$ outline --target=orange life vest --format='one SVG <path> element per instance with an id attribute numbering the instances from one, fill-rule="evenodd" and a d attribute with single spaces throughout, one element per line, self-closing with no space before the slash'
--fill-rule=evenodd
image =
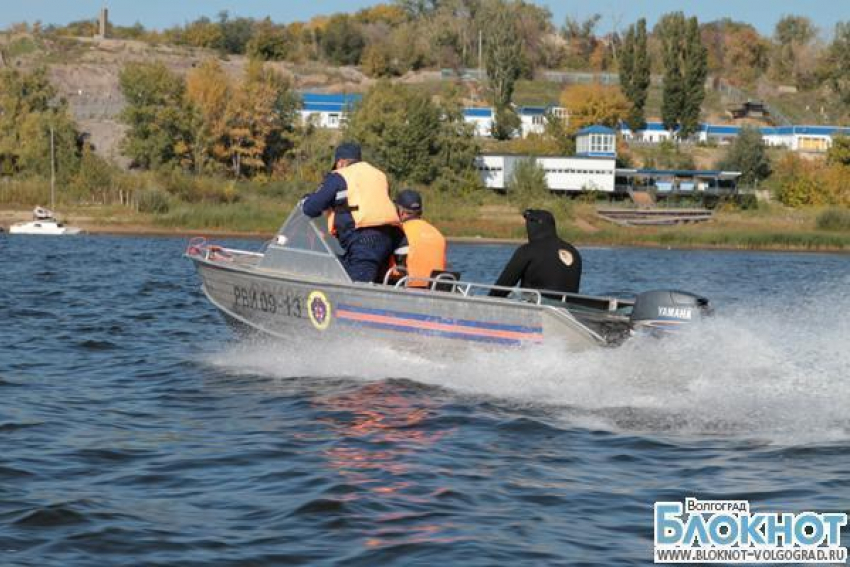
<path id="1" fill-rule="evenodd" d="M 429 278 L 434 270 L 446 270 L 446 241 L 442 234 L 429 223 L 421 219 L 410 219 L 401 224 L 408 242 L 408 250 L 406 262 L 407 272 L 409 277 L 407 287 L 427 287 L 429 282 L 417 281 L 417 278 Z"/>
<path id="2" fill-rule="evenodd" d="M 360 161 L 336 171 L 345 180 L 347 189 L 346 194 L 347 204 L 355 223 L 355 228 L 360 228 L 387 225 L 398 225 L 399 221 L 395 206 L 389 196 L 389 185 L 385 174 L 370 164 Z M 335 235 L 334 224 L 335 215 L 332 209 L 329 214 L 328 221 L 328 230 Z"/>

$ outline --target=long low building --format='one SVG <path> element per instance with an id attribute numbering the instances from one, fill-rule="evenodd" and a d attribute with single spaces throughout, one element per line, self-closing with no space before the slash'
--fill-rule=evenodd
<path id="1" fill-rule="evenodd" d="M 850 127 L 830 126 L 789 126 L 771 127 L 763 126 L 759 128 L 764 145 L 774 147 L 784 147 L 794 151 L 809 152 L 825 152 L 831 147 L 833 138 L 841 135 L 850 136 Z M 647 122 L 645 128 L 634 132 L 624 124 L 620 126 L 620 133 L 625 140 L 652 143 L 676 139 L 678 135 L 678 130 L 667 130 L 661 122 Z M 725 124 L 721 125 L 701 124 L 693 139 L 703 143 L 729 144 L 741 133 L 742 126 Z"/>
<path id="2" fill-rule="evenodd" d="M 544 171 L 547 185 L 550 191 L 557 193 L 576 194 L 592 191 L 622 197 L 634 191 L 652 190 L 659 195 L 733 195 L 737 193 L 737 182 L 741 172 L 713 170 L 668 170 L 617 168 L 615 158 L 583 156 L 558 157 L 554 156 L 537 157 L 517 155 L 486 154 L 477 157 L 475 163 L 485 187 L 501 191 L 507 191 L 518 166 L 523 161 L 531 160 Z"/>
<path id="3" fill-rule="evenodd" d="M 559 192 L 572 192 L 595 191 L 609 193 L 615 192 L 615 177 L 616 163 L 615 159 L 606 157 L 573 156 L 567 157 L 538 157 L 498 154 L 486 154 L 477 157 L 475 164 L 486 187 L 499 190 L 506 190 L 519 164 L 530 159 L 543 169 L 549 190 Z"/>

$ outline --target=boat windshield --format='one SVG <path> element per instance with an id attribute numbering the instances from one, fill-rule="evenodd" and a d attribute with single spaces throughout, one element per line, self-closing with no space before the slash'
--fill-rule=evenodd
<path id="1" fill-rule="evenodd" d="M 342 255 L 343 251 L 336 238 L 329 234 L 324 227 L 323 219 L 312 219 L 304 215 L 300 207 L 296 207 L 284 223 L 276 236 L 266 245 L 260 267 L 306 277 L 317 277 L 327 280 L 349 283 L 351 280 L 337 257 Z"/>
<path id="2" fill-rule="evenodd" d="M 277 245 L 286 248 L 317 253 L 335 257 L 343 253 L 337 239 L 329 234 L 322 219 L 313 219 L 304 215 L 300 207 L 296 207 L 281 227 L 274 241 Z"/>

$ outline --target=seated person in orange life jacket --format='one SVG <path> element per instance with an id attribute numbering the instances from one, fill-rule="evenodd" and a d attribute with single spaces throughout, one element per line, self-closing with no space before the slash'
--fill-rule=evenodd
<path id="1" fill-rule="evenodd" d="M 427 287 L 431 284 L 423 279 L 430 278 L 433 271 L 444 271 L 446 266 L 446 241 L 442 234 L 428 222 L 422 219 L 423 207 L 421 195 L 412 189 L 405 189 L 398 194 L 395 201 L 403 232 L 402 236 L 393 254 L 394 266 L 390 267 L 395 273 L 390 276 L 398 280 L 405 272 L 408 278 L 406 283 L 407 287 Z"/>
<path id="2" fill-rule="evenodd" d="M 399 221 L 395 206 L 390 198 L 388 182 L 385 174 L 373 166 L 361 160 L 361 150 L 359 145 L 351 143 L 342 143 L 335 150 L 333 171 L 326 175 L 318 189 L 302 201 L 302 209 L 305 215 L 314 218 L 329 211 L 329 231 L 336 236 L 345 252 L 340 260 L 354 282 L 374 282 L 378 276 L 380 269 L 385 266 L 392 252 Z"/>
<path id="3" fill-rule="evenodd" d="M 523 245 L 516 250 L 496 282 L 497 286 L 513 287 L 519 283 L 523 288 L 578 293 L 582 269 L 582 260 L 578 251 L 570 244 L 558 237 L 554 217 L 549 211 L 529 209 L 522 213 L 525 219 L 529 242 Z M 506 297 L 511 291 L 494 289 L 489 292 L 489 296 Z"/>

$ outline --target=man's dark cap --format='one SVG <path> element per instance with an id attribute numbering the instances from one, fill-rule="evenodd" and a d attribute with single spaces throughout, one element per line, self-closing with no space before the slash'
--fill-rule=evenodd
<path id="1" fill-rule="evenodd" d="M 361 148 L 357 143 L 346 142 L 341 144 L 335 149 L 334 158 L 334 163 L 340 159 L 361 160 Z"/>
<path id="2" fill-rule="evenodd" d="M 421 212 L 423 207 L 421 195 L 417 191 L 410 189 L 404 189 L 396 196 L 395 203 L 400 207 L 406 210 L 416 212 Z"/>

